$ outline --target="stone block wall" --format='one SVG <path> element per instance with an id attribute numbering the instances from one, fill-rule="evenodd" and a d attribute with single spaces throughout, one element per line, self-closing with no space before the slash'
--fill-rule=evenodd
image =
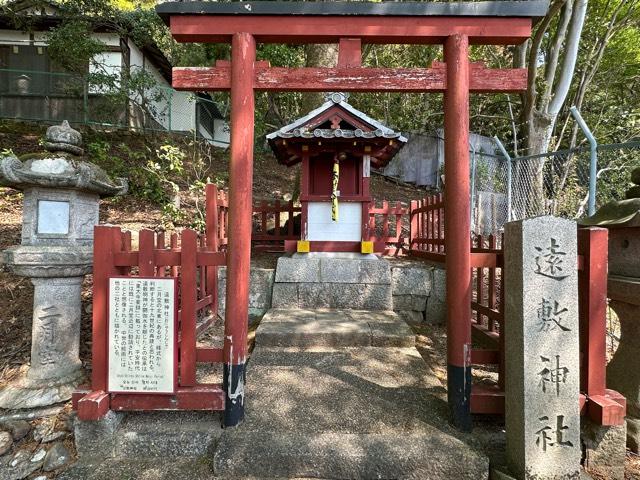
<path id="1" fill-rule="evenodd" d="M 275 272 L 273 269 L 258 268 L 252 268 L 250 272 L 249 311 L 249 315 L 250 319 L 263 316 L 271 307 L 272 299 L 272 294 Z M 220 267 L 218 275 L 219 307 L 218 314 L 224 318 L 225 313 L 226 295 L 226 286 L 227 282 L 226 267 Z"/>
<path id="2" fill-rule="evenodd" d="M 272 306 L 276 308 L 322 308 L 376 310 L 389 310 L 393 309 L 391 282 L 391 275 L 388 262 L 384 260 L 365 258 L 361 259 L 303 256 L 279 257 L 275 278 Z"/>
<path id="3" fill-rule="evenodd" d="M 431 264 L 412 261 L 392 261 L 391 271 L 392 285 L 393 310 L 414 312 L 420 314 L 426 322 L 433 324 L 444 324 L 446 319 L 446 287 L 445 283 L 446 275 L 444 269 Z"/>
<path id="4" fill-rule="evenodd" d="M 278 270 L 259 268 L 251 268 L 249 307 L 250 319 L 260 317 L 271 308 L 330 308 L 388 310 L 410 313 L 413 318 L 421 318 L 431 324 L 444 324 L 446 317 L 445 271 L 438 266 L 416 261 L 392 260 L 388 263 L 374 261 L 358 262 L 358 268 L 354 268 L 354 262 L 337 259 L 308 258 L 304 263 L 288 257 L 281 257 L 278 264 Z M 225 316 L 226 267 L 219 268 L 219 315 Z"/>

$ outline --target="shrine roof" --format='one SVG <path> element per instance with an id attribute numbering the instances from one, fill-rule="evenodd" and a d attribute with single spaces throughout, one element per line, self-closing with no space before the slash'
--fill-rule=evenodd
<path id="1" fill-rule="evenodd" d="M 369 139 L 378 138 L 397 139 L 401 142 L 406 143 L 408 139 L 399 133 L 377 121 L 347 103 L 345 95 L 340 93 L 334 93 L 328 95 L 329 99 L 324 104 L 297 120 L 266 136 L 268 140 L 278 138 L 360 138 Z M 338 106 L 351 114 L 358 119 L 371 126 L 371 130 L 364 130 L 359 128 L 353 129 L 327 129 L 313 128 L 315 129 L 304 128 L 307 124 L 320 115 L 335 106 Z"/>
<path id="2" fill-rule="evenodd" d="M 378 168 L 384 166 L 407 142 L 407 138 L 355 108 L 347 102 L 347 95 L 343 93 L 330 93 L 326 95 L 327 101 L 319 107 L 293 122 L 266 136 L 269 144 L 278 160 L 282 163 L 290 166 L 300 161 L 300 157 L 291 154 L 287 147 L 287 142 L 282 140 L 293 139 L 299 145 L 303 144 L 310 145 L 314 144 L 315 140 L 330 139 L 339 142 L 344 139 L 360 139 L 359 144 L 375 147 L 376 157 L 373 163 Z M 337 125 L 332 125 L 329 129 L 327 124 L 332 122 L 332 118 L 336 118 Z"/>
<path id="3" fill-rule="evenodd" d="M 324 2 L 280 1 L 252 1 L 227 3 L 206 1 L 177 1 L 162 3 L 155 8 L 157 12 L 167 23 L 171 15 L 240 15 L 245 16 L 270 15 L 323 16 L 451 16 L 474 17 L 516 17 L 539 18 L 546 16 L 549 4 L 548 0 L 530 0 L 526 1 L 441 2 L 363 2 L 341 1 Z"/>

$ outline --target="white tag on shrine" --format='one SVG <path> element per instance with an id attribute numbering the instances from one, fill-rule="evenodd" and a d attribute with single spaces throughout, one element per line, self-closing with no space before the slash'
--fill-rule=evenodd
<path id="1" fill-rule="evenodd" d="M 115 277 L 109 279 L 108 340 L 108 391 L 116 393 L 174 393 L 177 375 L 176 310 L 176 282 L 174 278 L 157 278 Z"/>
<path id="2" fill-rule="evenodd" d="M 370 172 L 371 156 L 367 154 L 366 153 L 363 157 L 363 177 L 365 178 L 369 178 L 370 176 Z"/>

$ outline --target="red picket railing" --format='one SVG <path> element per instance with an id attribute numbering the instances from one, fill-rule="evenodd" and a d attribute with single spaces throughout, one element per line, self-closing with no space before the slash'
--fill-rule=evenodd
<path id="1" fill-rule="evenodd" d="M 293 201 L 283 202 L 276 200 L 269 202 L 264 200 L 254 206 L 253 211 L 254 226 L 252 236 L 252 246 L 255 251 L 284 252 L 284 240 L 300 240 L 300 235 L 299 226 L 296 233 L 295 222 L 296 214 L 301 214 L 301 206 L 294 206 Z"/>
<path id="2" fill-rule="evenodd" d="M 626 404 L 625 399 L 616 392 L 606 389 L 606 339 L 607 231 L 603 229 L 587 228 L 578 230 L 579 286 L 579 312 L 581 347 L 581 411 L 597 423 L 603 425 L 619 425 L 623 420 Z M 474 343 L 482 348 L 471 349 L 471 365 L 486 365 L 496 369 L 499 378 L 495 385 L 472 385 L 471 412 L 479 414 L 504 414 L 504 355 L 506 338 L 501 333 L 501 327 L 506 320 L 503 313 L 505 287 L 503 273 L 503 236 L 476 236 L 472 241 L 471 264 L 473 270 L 472 317 L 469 325 Z M 410 255 L 444 264 L 446 256 L 444 245 L 444 207 L 442 194 L 411 202 L 410 214 L 411 220 Z"/>
<path id="3" fill-rule="evenodd" d="M 409 226 L 408 216 L 409 212 L 408 208 L 400 202 L 392 204 L 385 200 L 379 207 L 373 201 L 369 207 L 369 222 L 368 226 L 369 240 L 377 244 L 384 244 L 384 255 L 396 256 L 402 254 L 408 250 Z"/>
<path id="4" fill-rule="evenodd" d="M 183 230 L 180 235 L 173 233 L 168 242 L 164 232 L 156 233 L 149 230 L 140 231 L 137 251 L 133 248 L 131 232 L 123 232 L 119 227 L 96 226 L 94 237 L 92 364 L 91 389 L 80 389 L 74 393 L 74 404 L 80 419 L 93 420 L 103 417 L 109 410 L 224 410 L 225 400 L 222 384 L 199 384 L 196 380 L 196 363 L 222 363 L 224 359 L 222 348 L 197 347 L 196 342 L 198 336 L 213 319 L 217 311 L 217 267 L 226 264 L 226 254 L 217 250 L 212 239 L 205 239 L 192 230 Z M 178 372 L 177 388 L 175 394 L 108 393 L 108 279 L 114 276 L 141 277 L 174 277 L 178 279 L 178 330 L 175 336 L 179 339 Z"/>
<path id="5" fill-rule="evenodd" d="M 443 194 L 435 194 L 420 200 L 411 201 L 409 210 L 410 222 L 410 233 L 409 250 L 411 255 L 435 261 L 444 262 L 444 198 Z"/>
<path id="6" fill-rule="evenodd" d="M 225 251 L 228 243 L 227 230 L 229 205 L 227 195 L 224 190 L 219 190 L 215 184 L 207 184 L 205 190 L 205 207 L 206 223 L 206 237 L 214 251 Z"/>
<path id="7" fill-rule="evenodd" d="M 253 217 L 252 248 L 257 251 L 276 252 L 284 252 L 284 243 L 288 240 L 300 240 L 300 222 L 296 220 L 301 213 L 301 207 L 292 201 L 275 200 L 271 201 L 262 200 L 253 205 Z M 393 204 L 385 200 L 377 207 L 374 201 L 370 204 L 368 229 L 369 233 L 368 239 L 378 245 L 384 245 L 380 253 L 387 255 L 399 255 L 407 252 L 409 247 L 409 209 L 400 202 Z M 224 250 L 227 243 L 226 231 L 228 208 L 227 198 L 224 191 L 218 190 L 215 185 L 209 184 L 206 188 L 206 212 L 207 238 L 216 238 L 220 248 Z"/>

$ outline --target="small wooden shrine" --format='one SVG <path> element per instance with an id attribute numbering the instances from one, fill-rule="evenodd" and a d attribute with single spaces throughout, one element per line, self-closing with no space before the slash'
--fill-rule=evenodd
<path id="1" fill-rule="evenodd" d="M 301 252 L 351 252 L 374 253 L 374 246 L 369 240 L 369 205 L 372 200 L 369 187 L 371 167 L 380 168 L 386 166 L 393 157 L 406 143 L 407 139 L 400 134 L 376 121 L 347 103 L 348 95 L 343 93 L 329 93 L 325 103 L 305 116 L 267 136 L 268 141 L 279 162 L 290 167 L 301 162 L 300 199 L 302 208 L 301 219 L 301 241 L 296 244 L 294 250 Z"/>

